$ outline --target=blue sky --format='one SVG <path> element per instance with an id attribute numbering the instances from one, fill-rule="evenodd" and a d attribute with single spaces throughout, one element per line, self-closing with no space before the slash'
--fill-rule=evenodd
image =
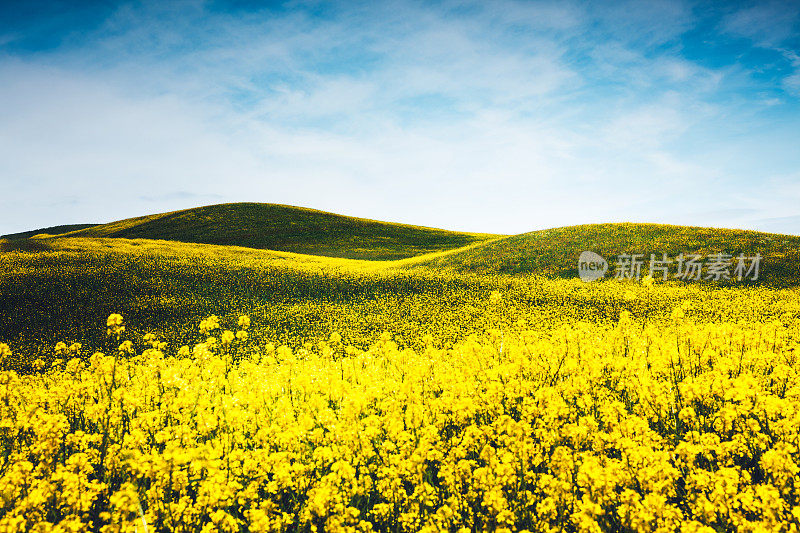
<path id="1" fill-rule="evenodd" d="M 274 2 L 235 1 L 97 2 L 0 1 L 0 234 L 66 223 L 99 222 L 220 202 L 251 201 L 298 205 L 363 217 L 471 231 L 513 233 L 580 223 L 627 221 L 744 228 L 800 234 L 800 1 L 730 2 L 633 1 L 629 2 L 512 1 Z"/>

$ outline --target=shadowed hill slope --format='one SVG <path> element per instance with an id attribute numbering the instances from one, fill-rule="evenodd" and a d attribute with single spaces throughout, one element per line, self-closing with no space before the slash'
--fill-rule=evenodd
<path id="1" fill-rule="evenodd" d="M 78 237 L 104 237 L 169 240 L 190 243 L 228 245 L 351 259 L 392 260 L 457 248 L 498 237 L 494 235 L 456 232 L 433 228 L 384 222 L 340 215 L 316 210 L 284 205 L 253 203 L 232 203 L 215 205 L 123 220 L 79 230 L 68 235 Z"/>
<path id="2" fill-rule="evenodd" d="M 699 254 L 706 265 L 701 274 L 705 278 L 711 254 L 720 253 L 733 255 L 730 272 L 734 272 L 736 257 L 740 254 L 751 257 L 757 253 L 762 256 L 759 282 L 778 286 L 794 286 L 800 284 L 800 237 L 740 230 L 638 223 L 615 223 L 571 226 L 537 231 L 505 237 L 466 248 L 408 261 L 407 265 L 447 268 L 462 272 L 535 273 L 550 277 L 577 277 L 577 262 L 581 251 L 592 251 L 599 254 L 609 262 L 610 271 L 606 277 L 615 275 L 616 259 L 622 254 L 643 254 L 642 276 L 648 275 L 651 253 L 659 260 L 664 253 L 674 262 L 670 265 L 669 279 L 673 279 L 678 269 L 674 259 L 680 254 Z"/>
<path id="3" fill-rule="evenodd" d="M 0 236 L 0 239 L 14 240 L 27 239 L 35 235 L 40 234 L 57 235 L 69 232 L 71 232 L 96 226 L 96 224 L 71 224 L 69 225 L 62 225 L 28 231 L 11 234 Z"/>

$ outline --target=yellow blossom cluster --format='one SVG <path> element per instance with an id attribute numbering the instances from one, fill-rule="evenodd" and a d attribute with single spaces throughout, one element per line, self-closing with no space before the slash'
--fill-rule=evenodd
<path id="1" fill-rule="evenodd" d="M 657 320 L 643 320 L 636 304 L 640 289 L 632 288 L 621 299 L 632 304 L 612 323 L 577 320 L 545 327 L 519 312 L 512 324 L 502 323 L 448 345 L 427 334 L 417 349 L 402 346 L 391 332 L 383 332 L 366 349 L 348 345 L 338 331 L 301 347 L 253 342 L 248 315 L 227 321 L 214 315 L 200 322 L 201 341 L 174 350 L 150 333 L 141 345 L 119 337 L 119 345 L 87 355 L 80 346 L 55 345 L 64 362 L 25 376 L 9 369 L 0 372 L 0 531 L 198 532 L 281 531 L 346 532 L 387 531 L 697 531 L 800 531 L 800 388 L 797 319 L 695 322 L 689 305 L 680 304 Z M 483 310 L 493 317 L 508 299 L 498 289 L 484 301 Z M 124 331 L 122 316 L 113 314 L 105 326 L 118 338 Z M 9 346 L 0 343 L 0 358 L 12 357 Z"/>

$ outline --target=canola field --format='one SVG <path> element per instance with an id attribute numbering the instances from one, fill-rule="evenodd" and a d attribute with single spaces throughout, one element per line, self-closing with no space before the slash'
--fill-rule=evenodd
<path id="1" fill-rule="evenodd" d="M 0 531 L 197 532 L 334 531 L 595 531 L 799 532 L 800 528 L 800 295 L 795 288 L 729 287 L 708 283 L 608 281 L 586 284 L 578 280 L 492 273 L 478 275 L 399 262 L 341 260 L 199 245 L 99 239 L 54 239 L 43 249 L 0 254 Z"/>

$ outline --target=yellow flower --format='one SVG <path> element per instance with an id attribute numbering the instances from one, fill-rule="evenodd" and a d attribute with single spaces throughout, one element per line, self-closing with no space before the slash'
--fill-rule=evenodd
<path id="1" fill-rule="evenodd" d="M 123 319 L 122 315 L 114 313 L 109 316 L 107 320 L 107 335 L 118 335 L 125 331 L 125 327 L 121 324 L 123 323 Z"/>
<path id="2" fill-rule="evenodd" d="M 130 340 L 126 340 L 121 343 L 118 348 L 118 351 L 122 353 L 132 354 L 134 352 L 132 343 Z"/>
<path id="3" fill-rule="evenodd" d="M 215 315 L 213 315 L 201 321 L 199 327 L 200 332 L 206 335 L 212 331 L 220 327 L 219 318 Z"/>
<path id="4" fill-rule="evenodd" d="M 624 292 L 623 296 L 624 300 L 628 301 L 632 301 L 636 299 L 636 295 L 635 294 L 632 290 L 628 289 Z"/>

